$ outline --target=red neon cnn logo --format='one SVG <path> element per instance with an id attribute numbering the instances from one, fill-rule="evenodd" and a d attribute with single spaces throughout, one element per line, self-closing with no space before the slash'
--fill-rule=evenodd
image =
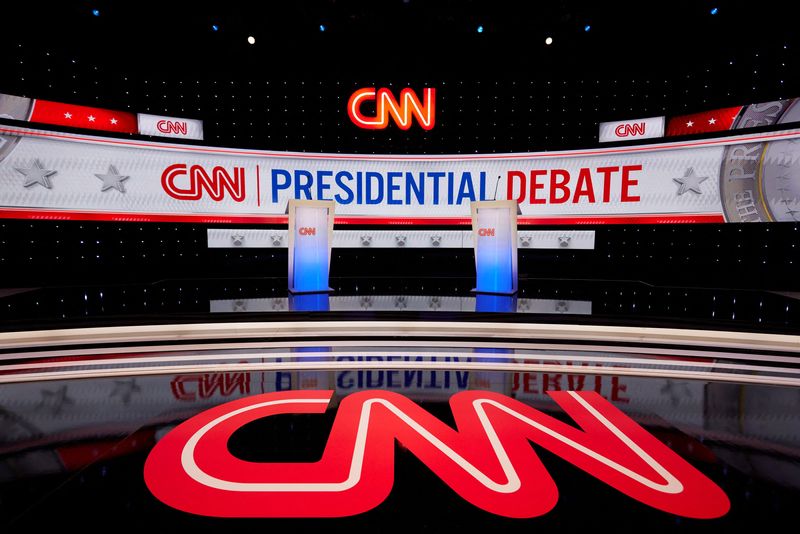
<path id="1" fill-rule="evenodd" d="M 299 234 L 305 236 L 312 236 L 316 235 L 316 228 L 312 227 L 300 227 L 299 230 Z"/>
<path id="2" fill-rule="evenodd" d="M 412 115 L 424 130 L 431 130 L 435 124 L 435 89 L 426 87 L 423 91 L 423 100 L 422 104 L 412 89 L 406 87 L 401 91 L 399 103 L 388 88 L 361 88 L 354 92 L 348 101 L 348 113 L 351 120 L 357 126 L 367 129 L 383 129 L 388 127 L 390 116 L 401 130 L 407 130 L 412 126 Z M 376 105 L 376 115 L 372 117 L 365 116 L 361 111 L 361 107 L 365 101 L 374 101 Z"/>
<path id="3" fill-rule="evenodd" d="M 299 390 L 258 395 L 222 404 L 192 417 L 165 435 L 150 452 L 144 467 L 144 480 L 155 497 L 169 506 L 189 513 L 218 517 L 343 517 L 367 512 L 382 503 L 391 492 L 395 475 L 394 452 L 397 441 L 465 500 L 490 513 L 513 518 L 538 517 L 552 510 L 558 499 L 558 488 L 531 444 L 540 447 L 631 498 L 656 509 L 688 518 L 709 519 L 726 515 L 731 504 L 720 487 L 596 392 L 551 391 L 547 393 L 575 423 L 569 424 L 508 396 L 488 391 L 463 391 L 451 397 L 450 404 L 455 424 L 455 430 L 401 394 L 378 390 L 357 392 L 342 399 L 322 457 L 315 462 L 248 462 L 231 455 L 227 444 L 234 432 L 256 419 L 283 414 L 324 414 L 334 391 Z"/>
<path id="4" fill-rule="evenodd" d="M 490 237 L 494 237 L 495 235 L 495 228 L 480 228 L 478 231 L 478 235 L 482 237 L 486 236 Z"/>

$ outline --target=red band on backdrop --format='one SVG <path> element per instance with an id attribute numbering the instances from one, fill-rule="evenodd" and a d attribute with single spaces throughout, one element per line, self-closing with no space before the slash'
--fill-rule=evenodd
<path id="1" fill-rule="evenodd" d="M 30 121 L 55 125 L 134 134 L 138 133 L 138 124 L 136 115 L 128 112 L 111 110 L 100 108 L 61 103 L 44 100 L 36 100 L 34 106 Z"/>
<path id="2" fill-rule="evenodd" d="M 675 136 L 696 134 L 730 130 L 735 120 L 743 106 L 738 106 L 685 115 L 676 116 L 669 119 L 666 131 L 666 136 Z"/>

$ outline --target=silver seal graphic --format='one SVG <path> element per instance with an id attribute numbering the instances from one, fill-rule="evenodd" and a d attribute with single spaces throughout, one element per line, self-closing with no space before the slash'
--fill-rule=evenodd
<path id="1" fill-rule="evenodd" d="M 725 148 L 720 173 L 720 190 L 726 222 L 739 222 L 800 221 L 800 139 L 792 139 L 732 145 Z M 788 123 L 800 121 L 800 98 L 751 105 L 743 109 L 734 123 L 733 129 Z"/>

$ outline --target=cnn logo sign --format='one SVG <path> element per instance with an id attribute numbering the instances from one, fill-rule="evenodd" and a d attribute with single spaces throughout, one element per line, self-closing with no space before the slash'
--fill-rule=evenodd
<path id="1" fill-rule="evenodd" d="M 178 200 L 189 200 L 194 201 L 199 200 L 206 194 L 215 201 L 223 201 L 226 191 L 235 202 L 242 202 L 245 197 L 245 170 L 241 167 L 234 167 L 233 176 L 224 168 L 220 166 L 213 167 L 210 173 L 203 167 L 199 165 L 188 166 L 180 163 L 169 166 L 163 171 L 161 180 L 164 191 L 170 196 Z"/>
<path id="2" fill-rule="evenodd" d="M 494 237 L 495 235 L 495 228 L 480 228 L 478 231 L 478 235 L 482 237 Z"/>
<path id="3" fill-rule="evenodd" d="M 167 134 L 179 134 L 184 136 L 188 134 L 188 124 L 182 121 L 160 120 L 156 123 L 156 127 L 159 132 Z"/>
<path id="4" fill-rule="evenodd" d="M 640 136 L 645 135 L 646 131 L 646 122 L 640 122 L 638 123 L 624 123 L 617 126 L 614 131 L 616 136 L 619 137 Z"/>
<path id="5" fill-rule="evenodd" d="M 300 227 L 299 230 L 299 234 L 302 236 L 312 236 L 316 235 L 316 228 L 312 227 Z"/>
<path id="6" fill-rule="evenodd" d="M 431 130 L 435 124 L 435 88 L 424 88 L 422 102 L 411 88 L 406 88 L 401 91 L 399 100 L 395 98 L 391 91 L 386 88 L 362 88 L 354 92 L 348 101 L 348 113 L 351 120 L 355 125 L 365 129 L 385 129 L 390 124 L 390 119 L 402 130 L 408 130 L 412 124 L 412 118 L 416 118 L 419 125 L 425 130 Z M 374 102 L 376 110 L 375 116 L 367 116 L 362 110 L 362 105 L 367 102 Z"/>

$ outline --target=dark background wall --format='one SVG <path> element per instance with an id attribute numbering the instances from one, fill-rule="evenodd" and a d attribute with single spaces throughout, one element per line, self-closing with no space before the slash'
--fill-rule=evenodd
<path id="1" fill-rule="evenodd" d="M 5 286 L 37 286 L 45 284 L 150 282 L 179 278 L 285 277 L 287 273 L 286 249 L 207 249 L 206 225 L 193 224 L 62 222 L 42 221 L 0 220 L 0 268 Z M 642 281 L 652 284 L 723 288 L 754 288 L 778 290 L 800 290 L 797 278 L 800 244 L 800 224 L 784 223 L 759 224 L 641 225 L 596 226 L 596 250 L 519 250 L 520 277 L 536 279 L 585 279 L 624 281 Z M 331 276 L 356 279 L 417 277 L 474 278 L 474 256 L 470 249 L 360 249 L 334 249 Z M 558 227 L 525 227 L 537 230 Z M 348 230 L 358 229 L 356 225 L 347 225 Z"/>
<path id="2" fill-rule="evenodd" d="M 800 96 L 800 53 L 784 3 L 694 2 L 556 2 L 414 1 L 230 2 L 207 9 L 189 2 L 96 2 L 20 3 L 7 7 L 0 65 L 0 92 L 109 108 L 204 119 L 207 144 L 293 151 L 364 153 L 488 153 L 595 147 L 599 121 L 681 113 Z M 748 225 L 597 226 L 596 251 L 521 251 L 521 274 L 536 278 L 645 280 L 653 283 L 795 289 L 800 233 L 795 223 Z M 273 251 L 208 251 L 204 225 L 128 224 L 0 220 L 0 272 L 5 286 L 101 281 L 152 280 L 177 277 L 284 275 L 286 261 Z M 433 129 L 362 131 L 349 122 L 344 106 L 354 89 L 365 86 L 437 88 L 437 126 Z M 425 276 L 471 276 L 473 262 L 470 251 L 337 251 L 334 275 L 406 274 L 406 268 Z"/>

